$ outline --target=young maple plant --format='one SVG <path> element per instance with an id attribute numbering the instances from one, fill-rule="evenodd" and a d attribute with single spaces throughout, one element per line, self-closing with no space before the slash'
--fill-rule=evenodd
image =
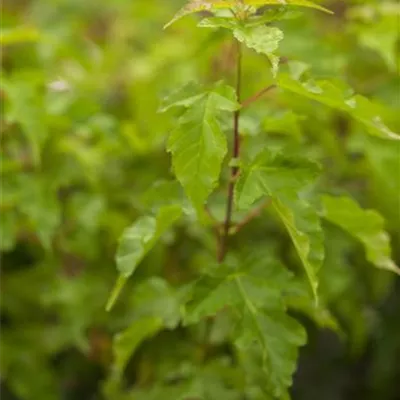
<path id="1" fill-rule="evenodd" d="M 115 348 L 116 367 L 111 382 L 119 382 L 131 354 L 140 342 L 164 330 L 203 325 L 209 342 L 207 346 L 212 346 L 213 323 L 223 324 L 227 332 L 223 340 L 231 349 L 222 369 L 234 368 L 240 378 L 235 382 L 225 383 L 225 387 L 233 386 L 242 399 L 287 399 L 297 363 L 299 347 L 307 343 L 305 330 L 295 316 L 303 314 L 322 326 L 337 329 L 337 323 L 325 304 L 324 293 L 320 293 L 318 274 L 324 260 L 323 222 L 337 226 L 362 244 L 369 262 L 377 267 L 399 274 L 399 270 L 392 260 L 389 236 L 385 231 L 383 218 L 376 211 L 363 209 L 355 200 L 329 187 L 322 178 L 325 162 L 293 142 L 268 140 L 254 142 L 244 133 L 248 128 L 248 111 L 271 91 L 284 91 L 346 114 L 362 127 L 364 133 L 390 141 L 396 141 L 400 138 L 384 124 L 375 105 L 366 98 L 352 93 L 340 83 L 313 79 L 306 64 L 299 61 L 285 61 L 277 54 L 284 34 L 274 23 L 294 16 L 295 11 L 305 7 L 330 14 L 329 10 L 307 0 L 239 0 L 233 1 L 191 0 L 173 19 L 167 27 L 185 15 L 201 12 L 203 18 L 197 26 L 231 33 L 235 51 L 235 82 L 233 87 L 222 81 L 211 85 L 199 85 L 191 82 L 167 96 L 161 105 L 160 112 L 174 112 L 175 126 L 168 138 L 167 151 L 171 154 L 173 170 L 177 181 L 167 181 L 156 185 L 146 193 L 146 203 L 152 205 L 150 214 L 140 218 L 123 233 L 116 256 L 119 277 L 108 304 L 108 310 L 112 307 L 126 282 L 145 256 L 174 225 L 179 225 L 189 235 L 196 229 L 197 245 L 202 247 L 202 251 L 192 256 L 195 271 L 173 288 L 173 311 L 162 313 L 159 305 L 156 311 L 139 318 L 130 329 L 116 337 Z M 248 98 L 243 97 L 245 67 L 243 61 L 249 50 L 265 56 L 265 65 L 271 72 L 258 71 L 271 77 L 270 83 Z M 195 373 L 187 373 L 180 377 L 183 383 L 176 399 L 208 399 L 208 385 Z M 274 225 L 278 237 L 282 228 L 292 244 L 288 254 L 283 254 L 277 239 L 260 236 L 260 228 L 251 233 L 251 226 L 264 222 Z M 241 235 L 243 228 L 250 231 L 244 240 Z"/>

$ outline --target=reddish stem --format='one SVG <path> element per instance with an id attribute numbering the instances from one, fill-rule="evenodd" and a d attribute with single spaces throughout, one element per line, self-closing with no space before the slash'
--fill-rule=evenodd
<path id="1" fill-rule="evenodd" d="M 242 102 L 242 109 L 246 108 L 247 107 L 251 104 L 256 101 L 265 94 L 270 91 L 276 88 L 278 86 L 275 84 L 271 84 L 273 85 L 268 86 Z"/>
<path id="2" fill-rule="evenodd" d="M 228 189 L 228 193 L 226 213 L 223 229 L 219 246 L 217 258 L 220 263 L 224 260 L 227 251 L 229 231 L 231 224 L 233 208 L 234 191 L 235 183 L 239 170 L 238 166 L 233 166 L 231 169 L 230 180 Z M 233 152 L 233 158 L 238 159 L 240 155 L 240 136 L 239 131 L 240 109 L 234 112 L 234 126 L 233 131 L 234 135 Z M 241 92 L 242 58 L 240 42 L 236 41 L 237 51 L 237 61 L 236 93 L 238 102 L 240 103 Z"/>

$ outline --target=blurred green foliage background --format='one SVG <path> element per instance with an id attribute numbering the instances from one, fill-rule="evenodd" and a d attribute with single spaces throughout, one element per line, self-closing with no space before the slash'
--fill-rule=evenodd
<path id="1" fill-rule="evenodd" d="M 163 331 L 141 345 L 125 371 L 126 390 L 109 392 L 107 385 L 113 367 L 112 338 L 147 308 L 162 309 L 174 320 L 176 312 L 171 288 L 194 273 L 203 233 L 194 226 L 181 226 L 151 252 L 113 311 L 107 314 L 104 307 L 116 276 L 114 254 L 121 231 L 150 207 L 146 193 L 154 182 L 171 177 L 169 156 L 165 152 L 165 140 L 174 123 L 173 117 L 156 112 L 164 94 L 191 80 L 206 82 L 233 78 L 233 45 L 220 34 L 197 28 L 192 16 L 163 31 L 162 27 L 184 3 L 179 0 L 6 0 L 2 1 L 1 54 L 1 267 L 1 392 L 3 400 L 104 399 L 180 399 L 179 395 L 156 391 L 160 377 L 185 369 L 194 370 L 210 388 L 209 399 L 245 399 L 235 392 L 221 391 L 217 376 L 235 376 L 219 359 L 230 351 L 223 338 L 224 321 L 214 328 L 214 343 L 205 342 L 204 326 Z M 302 350 L 292 394 L 294 400 L 400 400 L 400 283 L 391 273 L 375 270 L 366 262 L 362 247 L 332 226 L 326 226 L 327 258 L 320 276 L 325 300 L 340 328 L 322 328 L 309 318 L 303 317 L 309 333 L 309 344 Z M 341 114 L 292 95 L 271 94 L 243 119 L 247 137 L 270 137 L 296 141 L 325 161 L 325 184 L 333 191 L 350 193 L 365 207 L 377 209 L 386 219 L 398 265 L 400 261 L 400 145 L 362 134 L 362 128 Z M 377 102 L 386 123 L 395 131 L 400 132 L 399 41 L 399 5 L 397 1 L 359 0 L 327 0 L 323 4 L 336 12 L 334 17 L 304 9 L 302 16 L 279 23 L 285 33 L 280 52 L 284 58 L 308 62 L 316 76 L 334 78 Z M 272 80 L 261 56 L 249 54 L 245 56 L 244 97 L 249 96 Z M 269 226 L 255 222 L 251 229 L 243 231 L 244 242 L 259 241 L 261 236 L 272 246 L 276 241 L 283 249 L 288 239 Z"/>

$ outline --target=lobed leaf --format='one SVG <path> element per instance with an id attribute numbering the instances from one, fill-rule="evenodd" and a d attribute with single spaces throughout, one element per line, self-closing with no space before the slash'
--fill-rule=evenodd
<path id="1" fill-rule="evenodd" d="M 323 204 L 323 217 L 332 223 L 337 225 L 357 239 L 363 244 L 367 255 L 367 259 L 378 268 L 385 269 L 396 273 L 400 275 L 400 269 L 395 264 L 391 258 L 390 238 L 388 234 L 384 229 L 384 220 L 379 213 L 373 210 L 363 210 L 353 199 L 346 197 L 341 197 L 323 196 L 322 200 Z"/>
<path id="2" fill-rule="evenodd" d="M 297 348 L 305 343 L 305 331 L 298 322 L 286 315 L 282 300 L 282 293 L 290 281 L 290 274 L 276 261 L 271 262 L 270 258 L 264 254 L 264 258 L 251 257 L 243 260 L 239 268 L 229 270 L 225 269 L 226 265 L 219 267 L 225 272 L 214 276 L 205 276 L 195 285 L 193 297 L 187 308 L 186 323 L 195 323 L 206 317 L 211 316 L 228 307 L 240 318 L 239 326 L 235 343 L 242 357 L 250 356 L 259 363 L 258 370 L 262 371 L 261 384 L 264 390 L 276 396 L 280 396 L 285 393 L 292 382 L 292 375 L 295 369 L 297 354 Z"/>
<path id="3" fill-rule="evenodd" d="M 301 198 L 300 193 L 315 180 L 319 171 L 318 166 L 310 161 L 302 158 L 288 157 L 265 150 L 258 155 L 250 165 L 244 167 L 236 186 L 235 199 L 239 208 L 246 209 L 263 196 L 271 196 L 274 209 L 286 227 L 304 267 L 314 294 L 317 298 L 317 274 L 323 260 L 323 242 L 322 231 L 317 213 L 305 200 Z"/>

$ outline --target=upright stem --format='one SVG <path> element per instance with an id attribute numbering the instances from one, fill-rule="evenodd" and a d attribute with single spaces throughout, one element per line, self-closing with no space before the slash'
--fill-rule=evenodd
<path id="1" fill-rule="evenodd" d="M 229 232 L 231 224 L 233 208 L 234 191 L 236 179 L 239 171 L 238 166 L 233 166 L 231 169 L 227 201 L 226 214 L 217 257 L 219 262 L 223 261 L 227 252 L 228 244 Z M 242 64 L 242 55 L 240 42 L 236 40 L 236 69 L 237 67 L 236 76 L 236 93 L 238 102 L 241 103 L 241 86 Z M 233 145 L 233 158 L 238 159 L 240 155 L 240 136 L 239 131 L 240 109 L 233 114 L 234 123 L 233 132 L 234 136 Z"/>

